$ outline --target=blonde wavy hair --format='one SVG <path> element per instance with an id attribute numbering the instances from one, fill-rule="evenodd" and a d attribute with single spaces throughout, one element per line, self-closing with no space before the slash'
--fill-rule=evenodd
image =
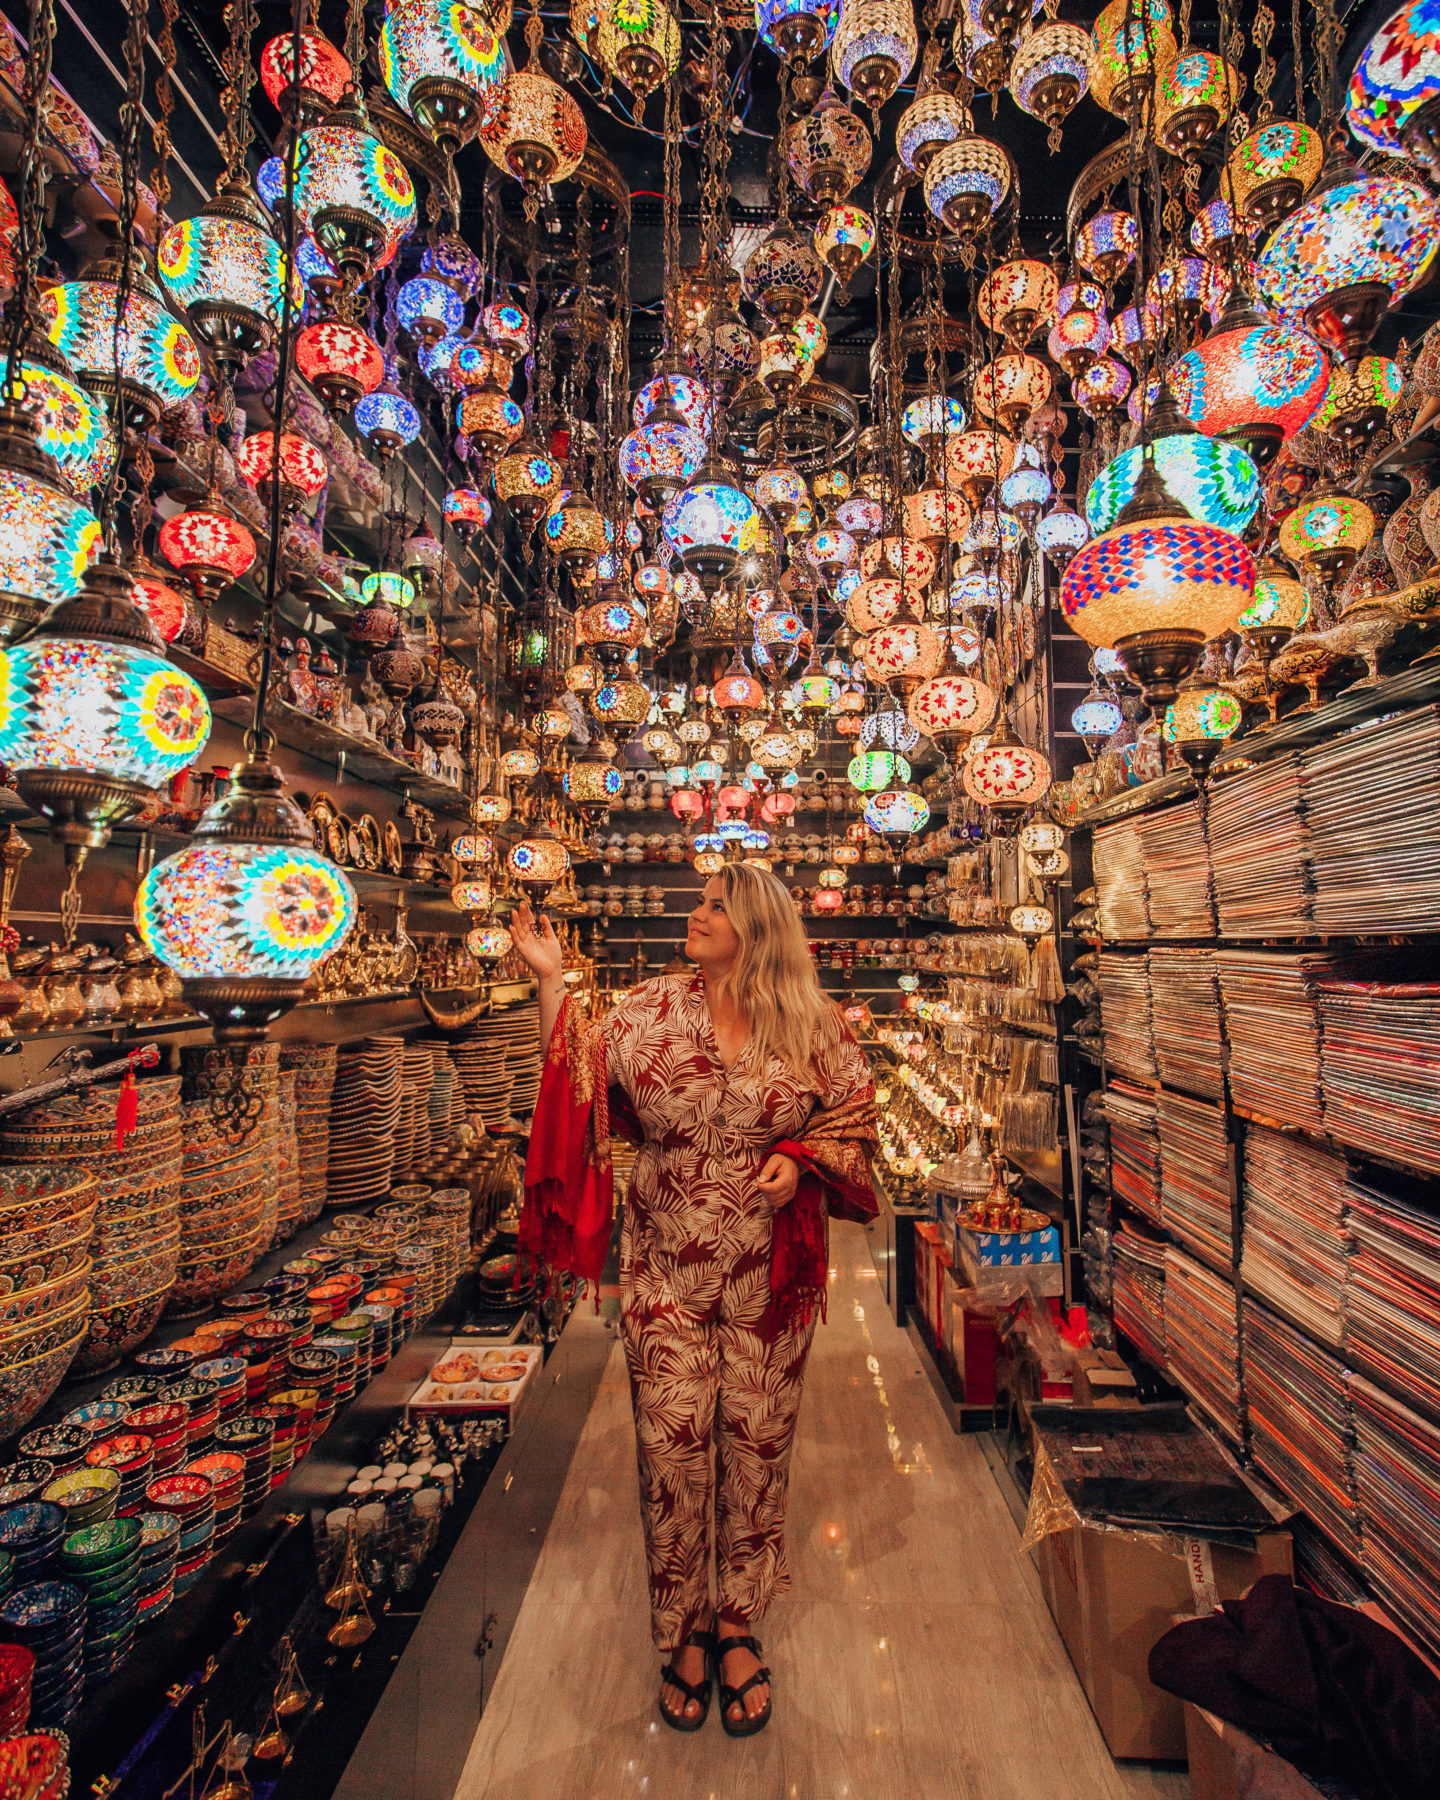
<path id="1" fill-rule="evenodd" d="M 821 987 L 799 913 L 785 886 L 771 873 L 738 863 L 727 863 L 719 873 L 726 913 L 740 943 L 735 964 L 716 987 L 720 995 L 731 994 L 748 1024 L 758 1059 L 773 1056 L 803 1081 L 810 1074 L 818 1051 L 837 1040 L 842 1022 L 840 1012 Z"/>

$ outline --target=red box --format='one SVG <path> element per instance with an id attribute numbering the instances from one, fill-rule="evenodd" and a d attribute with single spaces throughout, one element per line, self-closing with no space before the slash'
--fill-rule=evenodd
<path id="1" fill-rule="evenodd" d="M 963 1386 L 965 1405 L 994 1405 L 996 1398 L 996 1373 L 1000 1350 L 1000 1341 L 996 1325 L 997 1307 L 981 1298 L 976 1291 L 952 1280 L 949 1291 L 952 1326 L 951 1333 L 954 1361 Z"/>

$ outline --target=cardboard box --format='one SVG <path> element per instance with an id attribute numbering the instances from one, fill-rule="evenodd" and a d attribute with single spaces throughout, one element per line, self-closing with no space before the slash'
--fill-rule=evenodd
<path id="1" fill-rule="evenodd" d="M 1262 1746 L 1238 1728 L 1186 1702 L 1184 1712 L 1189 1761 L 1189 1800 L 1325 1800 L 1320 1791 L 1290 1764 Z"/>
<path id="2" fill-rule="evenodd" d="M 1137 1381 L 1117 1352 L 1089 1347 L 1076 1350 L 1073 1375 L 1073 1401 L 1076 1406 L 1099 1406 L 1104 1407 L 1139 1406 Z"/>
<path id="3" fill-rule="evenodd" d="M 916 1224 L 917 1298 L 932 1341 L 938 1349 L 945 1351 L 950 1333 L 949 1309 L 946 1294 L 947 1280 L 954 1261 L 937 1223 L 927 1220 Z"/>
<path id="4" fill-rule="evenodd" d="M 948 1292 L 951 1322 L 950 1338 L 952 1354 L 967 1405 L 994 1405 L 996 1398 L 996 1373 L 1000 1344 L 996 1323 L 997 1309 L 972 1288 L 964 1286 L 952 1275 Z"/>
<path id="5" fill-rule="evenodd" d="M 1012 1288 L 1019 1276 L 1038 1298 L 1063 1297 L 1064 1273 L 1060 1257 L 1059 1234 L 1052 1228 L 1042 1232 L 1019 1234 L 976 1233 L 958 1225 L 954 1235 L 956 1269 L 961 1270 L 968 1285 L 983 1293 L 988 1289 L 996 1293 Z"/>
<path id="6" fill-rule="evenodd" d="M 1116 1757 L 1179 1760 L 1186 1757 L 1186 1729 L 1183 1702 L 1151 1685 L 1146 1668 L 1151 1647 L 1178 1620 L 1197 1611 L 1187 1559 L 1176 1539 L 1158 1533 L 1109 1530 L 1081 1523 L 1041 1539 L 1034 1555 L 1045 1597 L 1111 1753 Z M 1207 1542 L 1210 1576 L 1220 1599 L 1239 1597 L 1264 1574 L 1294 1572 L 1291 1533 L 1278 1529 L 1257 1534 L 1254 1551 Z"/>

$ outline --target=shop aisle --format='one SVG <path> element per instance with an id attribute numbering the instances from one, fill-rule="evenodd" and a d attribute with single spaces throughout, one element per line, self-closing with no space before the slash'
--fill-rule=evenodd
<path id="1" fill-rule="evenodd" d="M 762 1626 L 767 1658 L 776 1673 L 776 1718 L 756 1740 L 734 1742 L 721 1731 L 717 1702 L 702 1733 L 682 1736 L 660 1724 L 655 1708 L 659 1661 L 649 1642 L 631 1421 L 622 1350 L 616 1344 L 456 1793 L 456 1800 L 972 1800 L 1184 1800 L 1187 1776 L 1113 1764 L 1094 1723 L 1001 1495 L 976 1443 L 950 1431 L 907 1339 L 886 1312 L 860 1228 L 834 1227 L 829 1317 L 812 1350 L 794 1464 L 789 1538 L 794 1586 Z"/>

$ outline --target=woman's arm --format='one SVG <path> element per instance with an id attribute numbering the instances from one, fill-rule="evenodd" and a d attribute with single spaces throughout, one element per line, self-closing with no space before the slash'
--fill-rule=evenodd
<path id="1" fill-rule="evenodd" d="M 548 1048 L 567 993 L 563 978 L 563 952 L 549 920 L 543 915 L 536 921 L 528 902 L 522 901 L 513 911 L 510 926 L 513 941 L 524 962 L 536 974 L 539 986 L 539 1034 L 542 1051 Z"/>

